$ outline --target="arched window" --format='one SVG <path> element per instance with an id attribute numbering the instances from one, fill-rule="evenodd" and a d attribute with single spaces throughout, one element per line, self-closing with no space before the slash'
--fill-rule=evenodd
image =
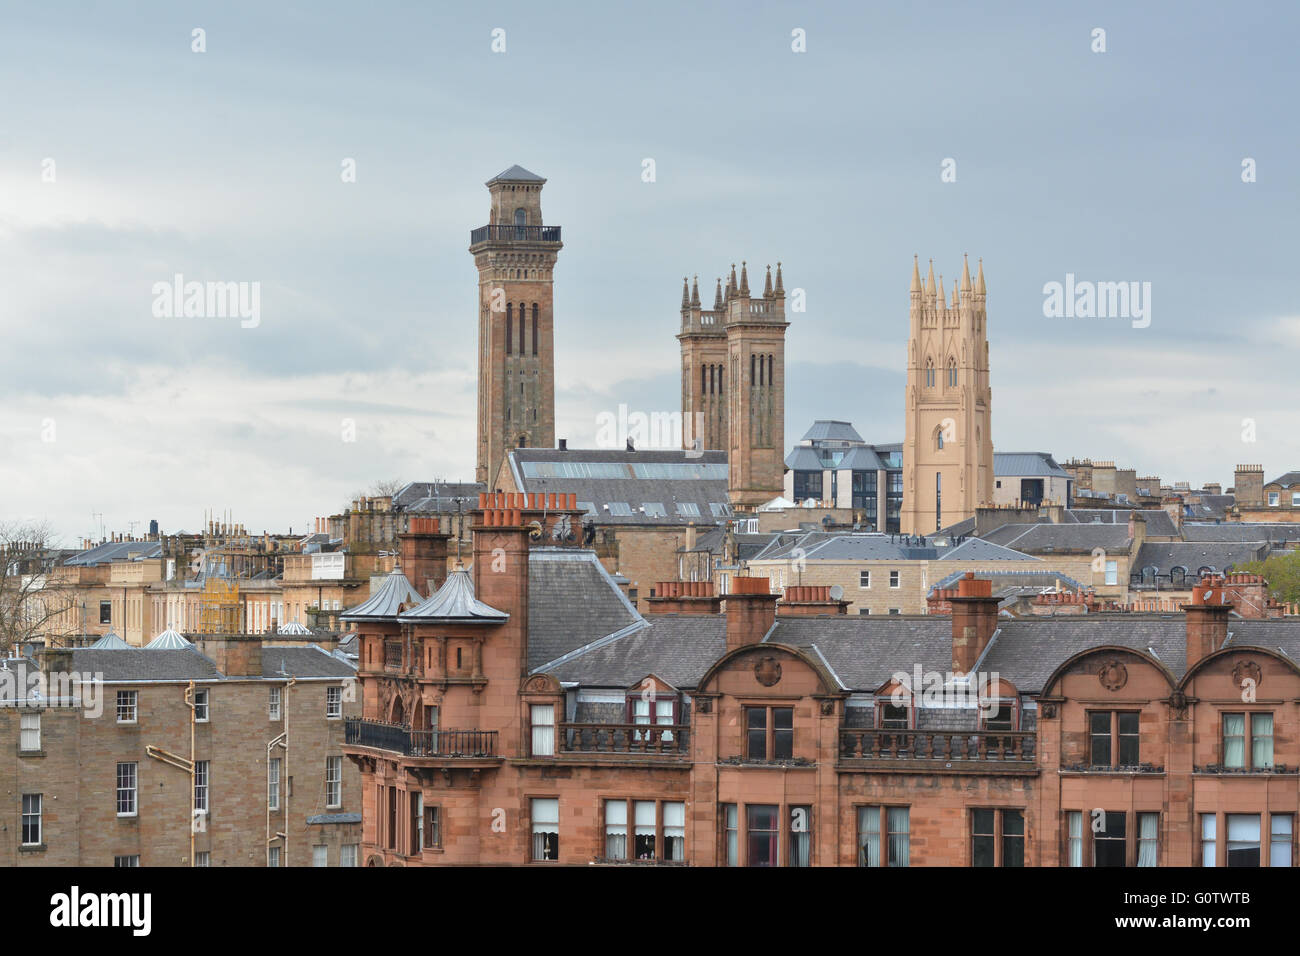
<path id="1" fill-rule="evenodd" d="M 514 213 L 514 223 L 516 227 L 516 238 L 523 239 L 525 234 L 525 227 L 527 223 L 527 213 L 525 209 L 521 207 L 516 209 Z"/>
<path id="2" fill-rule="evenodd" d="M 933 360 L 931 358 L 927 358 L 926 362 L 925 381 L 925 387 L 934 387 L 935 383 L 935 373 Z"/>
<path id="3" fill-rule="evenodd" d="M 526 348 L 526 330 L 525 326 L 526 318 L 526 307 L 524 303 L 520 303 L 519 314 L 519 352 L 521 356 L 525 354 Z"/>
<path id="4" fill-rule="evenodd" d="M 957 384 L 957 368 L 955 360 L 950 357 L 948 365 L 948 385 L 954 388 Z"/>
<path id="5" fill-rule="evenodd" d="M 507 305 L 506 337 L 506 355 L 512 354 L 513 316 L 513 304 L 509 303 Z"/>
<path id="6" fill-rule="evenodd" d="M 701 365 L 701 393 L 706 394 L 710 391 L 709 387 L 710 379 L 709 371 L 708 367 Z"/>
<path id="7" fill-rule="evenodd" d="M 935 436 L 936 448 L 941 451 L 944 447 L 944 442 L 943 427 L 941 426 L 936 429 Z"/>
<path id="8" fill-rule="evenodd" d="M 534 356 L 538 355 L 538 304 L 533 302 L 532 309 L 532 353 Z"/>
<path id="9" fill-rule="evenodd" d="M 751 386 L 756 382 L 756 354 L 751 353 Z"/>
<path id="10" fill-rule="evenodd" d="M 773 385 L 774 379 L 774 356 L 770 354 L 768 356 L 768 383 Z"/>

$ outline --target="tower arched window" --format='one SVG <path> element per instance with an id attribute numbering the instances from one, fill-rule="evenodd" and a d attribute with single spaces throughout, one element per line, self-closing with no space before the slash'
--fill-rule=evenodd
<path id="1" fill-rule="evenodd" d="M 756 354 L 751 353 L 751 386 L 756 382 Z"/>
<path id="2" fill-rule="evenodd" d="M 768 362 L 768 384 L 770 385 L 774 383 L 774 356 L 770 354 L 767 356 Z"/>
<path id="3" fill-rule="evenodd" d="M 701 394 L 706 394 L 710 391 L 708 387 L 710 379 L 709 370 L 707 366 L 702 365 L 700 369 L 701 373 Z"/>
<path id="4" fill-rule="evenodd" d="M 955 359 L 950 357 L 948 364 L 948 384 L 951 388 L 957 386 L 957 368 Z"/>
<path id="5" fill-rule="evenodd" d="M 519 311 L 519 351 L 521 355 L 526 354 L 526 329 L 525 325 L 526 319 L 526 306 L 521 301 Z"/>
<path id="6" fill-rule="evenodd" d="M 532 308 L 532 355 L 538 356 L 538 322 L 539 308 L 537 303 L 533 303 Z"/>
<path id="7" fill-rule="evenodd" d="M 507 319 L 505 324 L 506 340 L 506 355 L 512 354 L 513 316 L 513 303 L 507 303 Z"/>
<path id="8" fill-rule="evenodd" d="M 935 372 L 933 358 L 927 358 L 926 362 L 925 379 L 925 387 L 934 387 L 935 383 Z"/>
<path id="9" fill-rule="evenodd" d="M 521 207 L 516 209 L 514 213 L 514 223 L 516 227 L 516 237 L 520 239 L 524 238 L 524 228 L 527 223 L 527 213 L 525 209 Z"/>

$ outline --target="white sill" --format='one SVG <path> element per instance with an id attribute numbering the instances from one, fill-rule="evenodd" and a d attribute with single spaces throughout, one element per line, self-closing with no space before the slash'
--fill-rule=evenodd
<path id="1" fill-rule="evenodd" d="M 139 722 L 135 719 L 131 719 L 127 720 L 123 719 L 119 719 L 116 721 L 118 724 L 129 725 L 134 725 Z"/>
<path id="2" fill-rule="evenodd" d="M 117 813 L 116 816 L 121 819 L 125 819 L 134 818 L 138 817 L 138 810 L 137 812 L 125 813 Z"/>

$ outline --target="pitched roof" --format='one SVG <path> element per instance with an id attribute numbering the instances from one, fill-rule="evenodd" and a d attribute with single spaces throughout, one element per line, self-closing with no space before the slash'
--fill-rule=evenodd
<path id="1" fill-rule="evenodd" d="M 291 646 L 263 646 L 261 654 L 263 679 L 282 679 L 286 677 L 306 678 L 351 677 L 356 676 L 356 666 L 326 651 L 318 645 L 312 644 L 305 647 Z"/>
<path id="2" fill-rule="evenodd" d="M 1059 465 L 1049 453 L 1038 452 L 1004 453 L 994 452 L 994 474 L 998 476 L 1044 476 L 1070 478 L 1069 474 Z"/>
<path id="3" fill-rule="evenodd" d="M 393 509 L 399 511 L 429 513 L 455 513 L 459 510 L 467 511 L 476 506 L 478 493 L 489 491 L 487 483 L 434 481 L 408 483 L 393 497 Z"/>
<path id="4" fill-rule="evenodd" d="M 542 547 L 529 551 L 528 662 L 530 670 L 537 670 L 574 652 L 622 633 L 645 626 L 645 621 L 630 603 L 591 550 Z"/>
<path id="5" fill-rule="evenodd" d="M 427 599 L 415 607 L 399 614 L 397 620 L 403 622 L 423 622 L 438 621 L 493 624 L 509 620 L 510 614 L 491 607 L 475 598 L 472 576 L 462 567 L 451 571 L 441 587 Z"/>
<path id="6" fill-rule="evenodd" d="M 645 619 L 648 625 L 618 639 L 574 655 L 551 671 L 559 680 L 577 682 L 586 687 L 628 688 L 651 672 L 678 688 L 694 688 L 706 672 L 726 651 L 725 616 L 717 615 L 653 615 Z"/>
<path id="7" fill-rule="evenodd" d="M 939 561 L 961 561 L 984 560 L 1028 562 L 1042 563 L 1042 559 L 978 538 L 970 538 L 961 544 L 940 553 Z"/>
<path id="8" fill-rule="evenodd" d="M 1283 488 L 1288 488 L 1293 485 L 1300 484 L 1300 471 L 1290 471 L 1271 481 L 1266 483 L 1268 485 L 1278 485 Z"/>
<path id="9" fill-rule="evenodd" d="M 159 542 L 107 542 L 80 552 L 67 559 L 63 564 L 71 566 L 92 566 L 116 560 L 124 560 L 134 553 L 138 559 L 161 557 L 162 547 Z"/>
<path id="10" fill-rule="evenodd" d="M 368 600 L 343 612 L 339 619 L 344 622 L 367 620 L 395 620 L 403 603 L 419 604 L 423 599 L 399 568 L 394 568 L 384 579 Z"/>
<path id="11" fill-rule="evenodd" d="M 801 441 L 822 441 L 826 440 L 839 441 L 849 441 L 862 444 L 863 440 L 851 423 L 837 420 L 816 420 L 803 437 Z"/>
<path id="12" fill-rule="evenodd" d="M 518 182 L 541 183 L 547 182 L 544 178 L 516 164 L 508 168 L 487 181 L 486 185 L 491 185 L 496 182 Z"/>
<path id="13" fill-rule="evenodd" d="M 1184 524 L 1182 534 L 1185 541 L 1233 541 L 1300 542 L 1300 524 L 1292 523 L 1279 523 L 1275 524 L 1232 522 L 1217 524 L 1201 524 L 1188 522 Z"/>
<path id="14" fill-rule="evenodd" d="M 214 662 L 191 646 L 181 649 L 158 649 L 146 651 L 142 648 L 104 650 L 92 648 L 72 649 L 72 669 L 78 673 L 102 675 L 102 679 L 107 682 L 158 680 L 220 680 L 222 676 Z"/>
<path id="15" fill-rule="evenodd" d="M 102 650 L 121 649 L 132 647 L 127 642 L 113 632 L 109 631 L 93 643 L 90 648 Z"/>
<path id="16" fill-rule="evenodd" d="M 1267 557 L 1268 545 L 1262 542 L 1183 542 L 1155 543 L 1147 542 L 1140 547 L 1129 571 L 1136 575 L 1148 567 L 1155 567 L 1158 574 L 1168 574 L 1173 567 L 1181 567 L 1194 576 L 1200 568 L 1207 567 L 1221 573 L 1231 567 Z"/>
<path id="17" fill-rule="evenodd" d="M 1048 551 L 1089 551 L 1099 546 L 1109 550 L 1120 550 L 1126 548 L 1129 541 L 1127 525 L 1104 524 L 1011 524 L 996 528 L 983 536 L 983 540 L 1028 553 L 1038 553 Z"/>
<path id="18" fill-rule="evenodd" d="M 158 635 L 143 648 L 147 650 L 172 650 L 189 648 L 193 646 L 186 638 L 177 631 L 169 627 Z"/>

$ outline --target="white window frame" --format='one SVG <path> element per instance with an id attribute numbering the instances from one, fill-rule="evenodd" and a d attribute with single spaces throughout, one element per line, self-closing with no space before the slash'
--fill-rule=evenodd
<path id="1" fill-rule="evenodd" d="M 1267 498 L 1269 507 L 1278 507 L 1280 502 L 1280 494 L 1277 492 L 1268 492 Z"/>
<path id="2" fill-rule="evenodd" d="M 138 723 L 139 692 L 135 690 L 118 690 L 116 697 L 116 716 L 118 724 L 134 724 Z M 130 715 L 124 718 L 124 712 Z"/>
<path id="3" fill-rule="evenodd" d="M 1107 560 L 1105 563 L 1105 585 L 1118 585 L 1118 560 Z"/>
<path id="4" fill-rule="evenodd" d="M 859 589 L 871 589 L 871 570 L 861 570 L 859 573 Z"/>
<path id="5" fill-rule="evenodd" d="M 29 794 L 25 793 L 21 795 L 20 806 L 20 840 L 22 846 L 41 846 L 43 841 L 43 793 Z M 36 838 L 34 842 L 23 839 L 28 826 L 28 819 L 35 817 Z M 35 801 L 35 808 L 34 812 L 28 809 L 30 799 Z"/>
<path id="6" fill-rule="evenodd" d="M 277 812 L 280 808 L 280 790 L 282 766 L 281 758 L 275 757 L 268 760 L 268 809 Z"/>
<path id="7" fill-rule="evenodd" d="M 267 866 L 278 868 L 281 864 L 281 848 L 277 846 L 268 847 Z"/>
<path id="8" fill-rule="evenodd" d="M 194 770 L 193 809 L 197 811 L 210 812 L 210 797 L 211 769 L 209 760 L 195 761 Z"/>
<path id="9" fill-rule="evenodd" d="M 555 745 L 556 733 L 555 704 L 531 704 L 529 710 L 530 717 L 531 743 L 530 755 L 536 757 L 541 756 L 550 757 L 555 756 L 556 749 Z"/>
<path id="10" fill-rule="evenodd" d="M 313 845 L 312 850 L 312 867 L 328 867 L 328 845 Z"/>
<path id="11" fill-rule="evenodd" d="M 41 749 L 41 715 L 39 711 L 21 712 L 20 719 L 20 753 L 39 753 Z"/>
<path id="12" fill-rule="evenodd" d="M 268 719 L 272 721 L 280 721 L 282 718 L 282 691 L 280 687 L 273 687 L 269 689 L 268 710 Z"/>
<path id="13" fill-rule="evenodd" d="M 210 851 L 197 851 L 195 855 L 195 867 L 211 867 L 211 855 Z"/>
<path id="14" fill-rule="evenodd" d="M 357 867 L 359 858 L 359 844 L 342 844 L 340 848 L 340 867 Z"/>
<path id="15" fill-rule="evenodd" d="M 196 688 L 194 698 L 194 712 L 195 722 L 209 722 L 210 718 L 210 688 Z"/>
<path id="16" fill-rule="evenodd" d="M 339 756 L 327 756 L 325 775 L 326 803 L 327 808 L 336 809 L 342 807 L 342 764 L 343 758 Z"/>
<path id="17" fill-rule="evenodd" d="M 901 587 L 901 571 L 897 570 L 890 570 L 890 589 L 897 589 Z"/>
<path id="18" fill-rule="evenodd" d="M 117 762 L 115 772 L 115 780 L 116 784 L 115 795 L 117 811 L 116 816 L 120 818 L 129 818 L 138 816 L 139 803 L 138 799 L 139 783 L 139 766 L 137 762 Z M 129 786 L 123 786 L 123 768 L 130 768 L 129 775 Z M 123 794 L 129 794 L 129 810 L 123 810 Z"/>
<path id="19" fill-rule="evenodd" d="M 342 686 L 328 686 L 326 689 L 326 719 L 342 719 Z"/>

